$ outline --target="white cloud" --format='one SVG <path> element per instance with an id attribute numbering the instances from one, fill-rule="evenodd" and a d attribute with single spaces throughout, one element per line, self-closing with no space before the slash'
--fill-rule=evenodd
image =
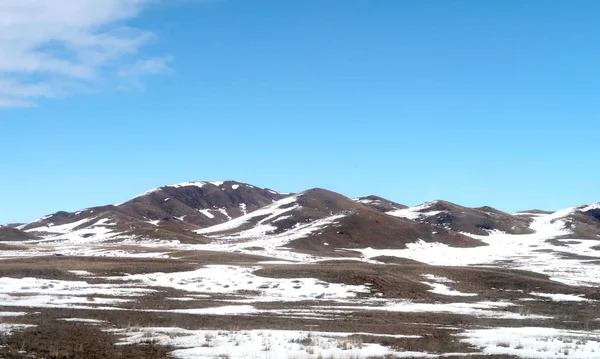
<path id="1" fill-rule="evenodd" d="M 51 98 L 67 96 L 82 89 L 90 89 L 107 84 L 113 79 L 119 83 L 109 84 L 117 87 L 128 81 L 138 82 L 141 76 L 161 73 L 168 70 L 167 63 L 171 57 L 146 58 L 139 51 L 155 37 L 154 32 L 127 26 L 127 21 L 138 17 L 145 8 L 158 0 L 0 0 L 0 107 L 33 106 L 40 98 Z"/>
<path id="2" fill-rule="evenodd" d="M 130 65 L 125 66 L 119 71 L 119 75 L 125 77 L 132 76 L 137 77 L 149 74 L 158 74 L 163 73 L 171 71 L 170 70 L 167 65 L 168 62 L 172 61 L 172 57 L 168 56 L 167 57 L 138 60 L 134 63 Z"/>

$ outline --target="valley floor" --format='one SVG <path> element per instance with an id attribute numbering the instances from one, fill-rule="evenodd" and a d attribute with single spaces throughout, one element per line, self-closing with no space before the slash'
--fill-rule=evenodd
<path id="1" fill-rule="evenodd" d="M 20 242 L 0 247 L 0 358 L 422 358 L 596 358 L 600 357 L 600 293 L 598 287 L 600 252 L 594 249 L 598 241 L 548 241 L 539 236 L 492 235 L 484 239 L 491 245 L 467 250 L 420 244 L 399 251 L 342 251 L 339 256 L 320 258 L 283 249 L 272 250 L 228 248 L 226 244 L 180 246 L 169 242 L 124 243 L 81 245 L 57 242 Z M 510 252 L 500 250 L 508 243 L 515 249 Z"/>

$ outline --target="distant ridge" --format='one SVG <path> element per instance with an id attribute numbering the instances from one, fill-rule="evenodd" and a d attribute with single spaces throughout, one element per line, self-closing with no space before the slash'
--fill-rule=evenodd
<path id="1" fill-rule="evenodd" d="M 353 199 L 325 189 L 315 188 L 294 195 L 231 180 L 186 182 L 158 187 L 142 193 L 120 204 L 100 206 L 73 212 L 60 211 L 20 226 L 3 227 L 3 240 L 10 238 L 55 240 L 73 243 L 158 240 L 197 244 L 225 241 L 229 243 L 247 243 L 249 247 L 286 246 L 298 251 L 325 253 L 334 256 L 341 250 L 357 248 L 401 249 L 412 243 L 438 243 L 453 247 L 475 247 L 485 245 L 479 239 L 496 232 L 516 235 L 534 233 L 531 223 L 539 216 L 548 216 L 549 220 L 560 220 L 563 233 L 574 233 L 583 238 L 600 238 L 600 203 L 575 207 L 552 213 L 539 210 L 508 213 L 487 206 L 475 208 L 464 207 L 447 201 L 433 201 L 410 207 L 373 195 Z"/>

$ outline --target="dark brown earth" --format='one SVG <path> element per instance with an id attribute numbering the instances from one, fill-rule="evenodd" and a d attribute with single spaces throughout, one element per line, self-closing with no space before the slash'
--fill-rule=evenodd
<path id="1" fill-rule="evenodd" d="M 141 345 L 116 345 L 118 338 L 101 330 L 100 328 L 79 323 L 67 323 L 49 318 L 40 320 L 36 327 L 28 328 L 23 331 L 17 331 L 12 335 L 0 335 L 0 357 L 9 359 L 20 358 L 69 359 L 73 358 L 106 359 L 120 358 L 127 359 L 161 359 L 171 358 L 169 352 L 172 348 L 158 346 L 151 342 Z"/>
<path id="2" fill-rule="evenodd" d="M 145 258 L 91 257 L 61 256 L 47 256 L 16 258 L 0 260 L 0 277 L 12 277 L 16 278 L 31 277 L 53 279 L 71 279 L 79 277 L 69 272 L 69 270 L 85 270 L 101 276 L 122 275 L 126 273 L 133 274 L 160 272 L 177 272 L 194 270 L 206 265 L 224 264 L 247 265 L 266 260 L 272 260 L 272 258 L 239 253 L 200 251 L 172 251 L 168 254 L 177 259 Z"/>
<path id="3" fill-rule="evenodd" d="M 0 250 L 5 251 L 21 250 L 24 248 L 21 246 L 13 245 L 4 243 L 0 243 Z"/>
<path id="4" fill-rule="evenodd" d="M 32 240 L 37 238 L 35 235 L 28 233 L 22 231 L 8 226 L 0 226 L 0 242 L 21 241 Z"/>

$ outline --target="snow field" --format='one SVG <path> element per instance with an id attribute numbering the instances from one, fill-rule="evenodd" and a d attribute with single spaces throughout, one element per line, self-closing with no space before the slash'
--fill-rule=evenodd
<path id="1" fill-rule="evenodd" d="M 592 248 L 600 244 L 600 240 L 557 239 L 561 244 L 560 248 L 547 241 L 570 233 L 565 227 L 565 217 L 575 209 L 567 209 L 548 215 L 536 215 L 531 225 L 535 233 L 531 234 L 513 235 L 493 230 L 488 237 L 462 233 L 469 236 L 482 241 L 489 245 L 472 248 L 460 248 L 450 247 L 441 243 L 429 243 L 419 240 L 414 243 L 408 244 L 406 249 L 379 249 L 366 248 L 358 250 L 367 259 L 379 256 L 392 256 L 411 259 L 433 265 L 456 266 L 491 265 L 507 267 L 535 272 L 548 275 L 552 279 L 569 285 L 596 286 L 600 284 L 600 266 L 594 263 L 596 259 L 585 260 L 567 258 L 559 252 L 580 256 L 587 256 L 600 259 L 600 251 Z"/>
<path id="2" fill-rule="evenodd" d="M 0 302 L 4 306 L 41 308 L 40 307 L 96 309 L 119 309 L 114 307 L 100 307 L 100 305 L 113 305 L 132 301 L 134 297 L 138 297 L 155 291 L 154 290 L 137 286 L 104 284 L 90 284 L 84 281 L 74 281 L 52 280 L 33 278 L 19 278 L 1 277 L 0 282 Z M 98 294 L 109 293 L 112 297 L 99 297 Z"/>
<path id="3" fill-rule="evenodd" d="M 437 313 L 463 315 L 485 318 L 506 319 L 551 319 L 552 317 L 537 315 L 532 315 L 524 316 L 516 312 L 504 311 L 506 307 L 519 306 L 510 302 L 487 302 L 465 303 L 456 302 L 454 303 L 421 303 L 404 300 L 398 301 L 388 301 L 382 306 L 318 306 L 315 308 L 328 309 L 326 308 L 349 311 L 354 310 L 369 310 L 413 313 Z"/>
<path id="4" fill-rule="evenodd" d="M 353 298 L 359 293 L 370 293 L 370 289 L 366 286 L 361 286 L 330 283 L 313 278 L 298 278 L 294 279 L 280 278 L 269 278 L 257 276 L 253 272 L 262 268 L 258 266 L 247 267 L 241 266 L 209 265 L 194 271 L 173 273 L 156 273 L 129 275 L 122 277 L 106 277 L 106 279 L 124 281 L 139 281 L 145 285 L 167 287 L 192 292 L 215 294 L 235 294 L 239 291 L 257 291 L 259 295 L 246 295 L 242 297 L 264 301 L 295 301 L 319 299 L 327 300 Z"/>
<path id="5" fill-rule="evenodd" d="M 583 359 L 600 358 L 600 331 L 573 331 L 540 327 L 525 327 L 521 328 L 496 328 L 472 330 L 468 330 L 458 335 L 461 341 L 481 348 L 486 355 L 512 355 L 523 358 L 537 358 L 541 359 L 552 358 L 560 358 Z"/>
<path id="6" fill-rule="evenodd" d="M 275 330 L 245 330 L 241 331 L 189 330 L 178 328 L 136 328 L 127 330 L 111 330 L 123 336 L 121 344 L 134 344 L 148 342 L 153 342 L 163 345 L 168 345 L 180 348 L 170 353 L 177 358 L 184 359 L 238 358 L 257 359 L 271 358 L 276 359 L 295 358 L 299 359 L 334 358 L 341 358 L 356 359 L 376 356 L 395 355 L 399 357 L 438 357 L 427 353 L 417 352 L 396 352 L 384 346 L 377 344 L 363 344 L 349 333 L 339 333 Z M 390 337 L 419 338 L 419 336 L 407 336 L 398 335 Z"/>

